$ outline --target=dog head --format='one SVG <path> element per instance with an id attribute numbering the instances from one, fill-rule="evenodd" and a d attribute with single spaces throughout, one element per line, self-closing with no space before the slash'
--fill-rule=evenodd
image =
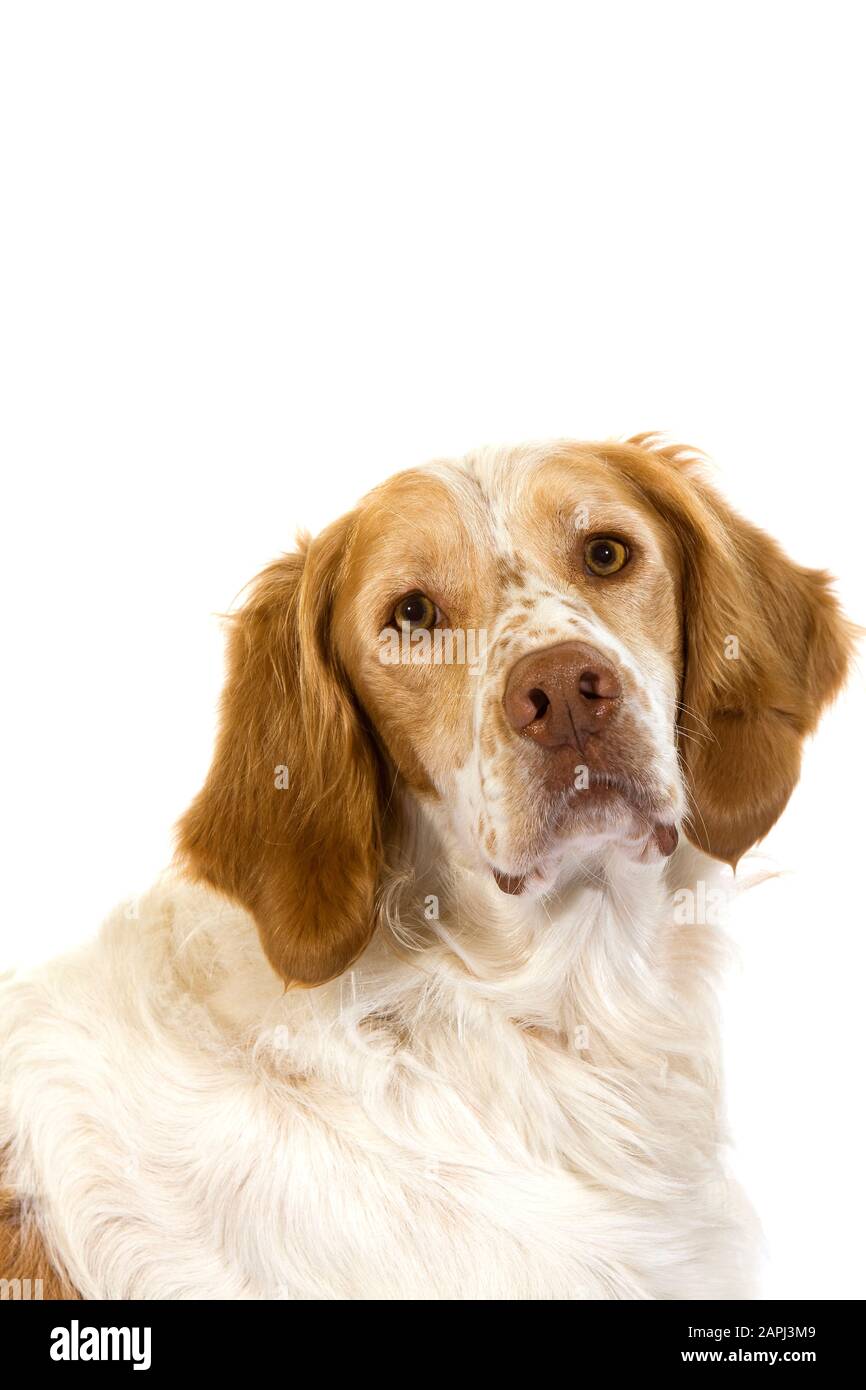
<path id="1" fill-rule="evenodd" d="M 625 444 L 568 444 L 485 451 L 398 475 L 370 494 L 353 513 L 263 572 L 233 623 L 219 740 L 208 780 L 180 826 L 180 850 L 191 873 L 249 907 L 272 965 L 288 982 L 320 983 L 345 969 L 369 941 L 389 821 L 399 805 L 398 785 L 425 807 L 463 863 L 493 877 L 504 892 L 535 895 L 551 889 L 559 874 L 607 844 L 640 861 L 668 856 L 682 831 L 702 850 L 732 864 L 772 827 L 798 778 L 802 743 L 843 681 L 853 640 L 823 573 L 793 565 L 772 540 L 734 514 L 707 484 L 694 457 L 641 436 Z"/>

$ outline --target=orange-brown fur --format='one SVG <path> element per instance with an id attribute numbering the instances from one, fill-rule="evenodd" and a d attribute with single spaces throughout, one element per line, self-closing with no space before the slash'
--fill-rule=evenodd
<path id="1" fill-rule="evenodd" d="M 266 954 L 283 979 L 310 984 L 340 973 L 365 946 L 372 930 L 373 906 L 380 855 L 379 766 L 329 642 L 328 621 L 337 573 L 346 548 L 348 523 L 339 523 L 299 552 L 275 562 L 256 580 L 250 598 L 235 619 L 229 644 L 227 681 L 222 703 L 222 728 L 208 781 L 181 824 L 180 848 L 194 874 L 249 907 L 256 920 Z M 288 787 L 277 786 L 279 767 L 288 769 Z"/>

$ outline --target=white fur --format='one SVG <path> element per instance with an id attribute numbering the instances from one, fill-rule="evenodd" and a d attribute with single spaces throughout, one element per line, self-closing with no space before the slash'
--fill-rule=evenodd
<path id="1" fill-rule="evenodd" d="M 677 924 L 672 894 L 715 873 L 710 863 L 684 844 L 667 863 L 632 863 L 612 847 L 564 873 L 548 897 L 506 898 L 485 875 L 443 865 L 442 846 L 421 811 L 406 810 L 405 873 L 391 873 L 372 944 L 350 972 L 323 988 L 285 991 L 266 962 L 247 913 L 173 875 L 108 921 L 94 945 L 6 985 L 0 994 L 0 1141 L 12 1146 L 7 1182 L 32 1201 L 32 1214 L 55 1259 L 85 1296 L 117 1298 L 528 1299 L 731 1297 L 751 1293 L 749 1218 L 725 1174 L 713 987 L 720 933 L 712 927 Z"/>

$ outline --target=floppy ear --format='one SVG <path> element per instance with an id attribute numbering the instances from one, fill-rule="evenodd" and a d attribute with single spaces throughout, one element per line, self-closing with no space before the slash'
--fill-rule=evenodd
<path id="1" fill-rule="evenodd" d="M 233 617 L 228 650 L 228 674 L 221 705 L 221 722 L 214 759 L 205 785 L 179 825 L 179 852 L 188 872 L 244 905 L 255 919 L 268 960 L 284 981 L 315 985 L 338 975 L 360 954 L 372 934 L 381 848 L 379 767 L 348 684 L 329 645 L 329 616 L 351 520 L 336 523 L 308 546 L 273 563 L 257 578 L 242 609 Z"/>
<path id="2" fill-rule="evenodd" d="M 842 687 L 853 648 L 855 628 L 842 617 L 825 572 L 802 568 L 791 562 L 773 540 L 735 514 L 689 466 L 672 455 L 670 459 L 688 491 L 680 505 L 685 643 L 681 754 L 691 801 L 686 833 L 703 851 L 732 864 L 768 832 L 782 812 L 799 777 L 803 739 L 815 729 L 822 710 Z"/>

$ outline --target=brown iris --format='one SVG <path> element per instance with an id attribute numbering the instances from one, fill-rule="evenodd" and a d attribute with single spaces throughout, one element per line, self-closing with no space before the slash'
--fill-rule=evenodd
<path id="1" fill-rule="evenodd" d="M 393 614 L 393 623 L 399 628 L 417 629 L 418 628 L 431 629 L 435 626 L 438 616 L 438 610 L 432 600 L 420 591 L 416 591 L 404 596 L 396 605 Z"/>
<path id="2" fill-rule="evenodd" d="M 599 577 L 606 577 L 620 571 L 628 561 L 629 553 L 625 544 L 616 538 L 603 536 L 593 538 L 587 541 L 584 550 L 584 562 L 589 572 Z"/>

